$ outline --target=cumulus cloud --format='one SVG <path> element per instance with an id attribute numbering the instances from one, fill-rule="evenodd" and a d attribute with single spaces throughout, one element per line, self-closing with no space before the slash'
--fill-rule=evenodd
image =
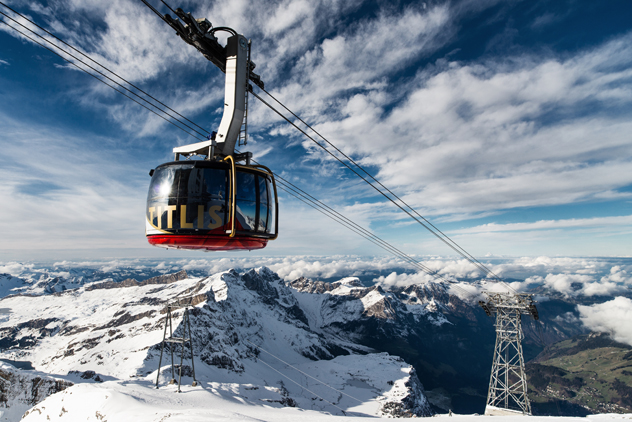
<path id="1" fill-rule="evenodd" d="M 599 332 L 609 333 L 614 340 L 631 345 L 632 345 L 632 324 L 628 323 L 632 318 L 632 300 L 625 297 L 617 297 L 614 299 L 604 303 L 588 306 L 578 305 L 579 318 L 586 327 L 592 331 Z"/>
<path id="2" fill-rule="evenodd" d="M 453 285 L 454 292 L 459 295 L 475 297 L 483 291 L 502 292 L 529 292 L 538 287 L 543 287 L 545 292 L 559 293 L 567 297 L 613 296 L 628 291 L 630 279 L 627 274 L 630 267 L 629 260 L 621 260 L 625 263 L 617 264 L 617 259 L 554 257 L 541 256 L 533 258 L 528 257 L 482 260 L 483 264 L 506 281 L 499 284 L 492 279 L 487 278 L 472 264 L 465 260 L 455 260 L 443 258 L 425 259 L 421 260 L 423 264 L 447 278 L 461 281 Z M 398 273 L 394 272 L 386 276 L 377 277 L 374 281 L 385 286 L 407 286 L 413 284 L 422 284 L 434 279 L 424 273 Z"/>
<path id="3" fill-rule="evenodd" d="M 591 50 L 581 52 L 569 58 L 517 56 L 508 61 L 472 63 L 447 62 L 438 65 L 435 71 L 421 70 L 413 83 L 407 84 L 407 97 L 402 101 L 387 94 L 393 87 L 377 87 L 369 93 L 358 93 L 334 109 L 340 114 L 329 113 L 329 120 L 316 126 L 320 133 L 336 135 L 334 141 L 361 158 L 362 163 L 378 167 L 380 180 L 405 192 L 404 200 L 432 214 L 472 213 L 519 207 L 564 204 L 607 196 L 623 198 L 630 194 L 617 190 L 632 183 L 631 147 L 626 137 L 632 129 L 628 113 L 607 113 L 614 106 L 628 111 L 631 105 L 630 64 L 632 35 L 628 34 Z M 383 148 L 384 139 L 397 140 L 397 148 Z M 596 111 L 593 115 L 580 112 L 589 104 Z M 565 117 L 551 121 L 551 112 Z"/>
<path id="4" fill-rule="evenodd" d="M 610 282 L 627 284 L 628 285 L 632 284 L 632 277 L 629 276 L 627 271 L 619 265 L 614 265 L 616 266 L 611 267 L 609 274 L 608 274 L 601 278 L 602 283 Z"/>
<path id="5" fill-rule="evenodd" d="M 419 272 L 410 274 L 408 273 L 401 273 L 393 272 L 386 276 L 381 276 L 373 280 L 377 283 L 386 287 L 396 286 L 399 287 L 403 287 L 411 285 L 422 285 L 435 280 L 435 278 L 427 273 Z"/>
<path id="6" fill-rule="evenodd" d="M 579 318 L 572 312 L 566 312 L 566 313 L 556 316 L 553 320 L 554 322 L 570 324 L 576 324 L 580 322 Z"/>
<path id="7" fill-rule="evenodd" d="M 24 264 L 16 262 L 10 262 L 0 266 L 0 273 L 5 273 L 14 276 L 18 277 L 25 272 L 33 269 L 34 264 Z"/>

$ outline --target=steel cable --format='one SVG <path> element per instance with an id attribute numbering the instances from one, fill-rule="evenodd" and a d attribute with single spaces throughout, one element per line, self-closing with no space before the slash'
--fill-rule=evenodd
<path id="1" fill-rule="evenodd" d="M 78 58 L 72 54 L 56 45 L 41 35 L 19 22 L 15 19 L 0 11 L 0 14 L 21 26 L 25 29 L 43 40 L 72 58 L 115 84 L 131 94 L 175 120 L 192 131 L 206 139 L 208 131 L 193 123 L 194 125 L 207 132 L 207 134 L 201 133 L 184 122 L 139 95 L 88 64 L 84 61 Z M 132 84 L 114 72 L 94 60 L 79 50 L 60 39 L 24 16 L 15 11 L 0 1 L 0 4 L 15 13 L 35 26 L 41 29 L 61 42 L 71 48 L 91 61 L 127 83 L 163 106 L 187 120 L 186 118 L 173 110 L 141 89 Z M 54 53 L 69 63 L 78 67 L 76 64 L 47 47 L 37 42 L 36 43 Z M 144 106 L 148 111 L 153 111 Z M 24 36 L 22 32 L 18 31 Z M 31 38 L 27 37 L 34 42 Z"/>
<path id="2" fill-rule="evenodd" d="M 293 122 L 273 107 L 254 92 L 253 95 L 278 115 L 317 145 L 363 180 L 391 202 L 434 235 L 449 247 L 467 260 L 480 270 L 500 282 L 505 284 L 508 288 L 515 292 L 516 291 L 507 284 L 488 268 L 445 234 L 388 188 L 379 181 L 361 166 L 293 112 L 271 94 L 264 89 L 261 90 L 273 99 L 293 116 L 306 126 L 355 166 L 375 182 L 419 217 L 417 218 L 368 180 L 356 171 L 308 134 L 300 128 Z M 423 223 L 419 218 L 426 222 L 430 227 Z"/>
<path id="3" fill-rule="evenodd" d="M 457 289 L 467 294 L 470 294 L 458 286 L 455 281 L 447 279 L 401 251 L 362 227 L 283 178 L 277 174 L 273 175 L 287 185 L 284 191 L 321 212 L 328 217 L 389 252 L 440 281 L 452 284 Z M 58 56 L 75 67 L 123 95 L 164 120 L 198 140 L 206 140 L 206 138 L 199 138 L 133 98 L 78 65 L 55 51 L 32 38 L 23 32 L 4 21 L 0 21 L 31 41 Z M 93 70 L 158 110 L 170 116 L 173 120 L 190 128 L 190 127 L 180 120 L 149 101 L 128 89 L 59 46 L 54 44 L 41 35 L 0 11 L 1 14 L 51 45 L 56 49 L 71 57 L 80 63 Z M 9 8 L 13 12 L 19 15 L 26 20 L 81 54 L 119 79 L 124 80 L 120 76 L 81 52 L 17 12 Z M 141 92 L 177 114 L 181 115 L 142 90 L 134 86 Z M 283 117 L 279 112 L 266 103 L 270 107 Z M 195 123 L 191 123 L 205 131 Z M 311 137 L 301 130 L 306 136 Z"/>
<path id="4" fill-rule="evenodd" d="M 0 23 L 3 23 L 9 27 L 34 43 L 49 51 L 58 56 L 70 64 L 108 86 L 139 105 L 181 130 L 199 140 L 200 139 L 190 133 L 183 128 L 177 125 L 173 122 L 167 119 L 156 112 L 150 109 L 146 106 L 133 98 L 127 95 L 113 86 L 82 68 L 75 63 L 62 56 L 62 55 L 51 49 L 42 44 L 24 33 L 18 29 L 12 26 L 4 20 L 0 20 Z M 6 16 L 4 13 L 0 12 L 0 14 Z M 65 50 L 64 53 L 69 54 Z M 200 140 L 207 140 L 204 138 Z"/>

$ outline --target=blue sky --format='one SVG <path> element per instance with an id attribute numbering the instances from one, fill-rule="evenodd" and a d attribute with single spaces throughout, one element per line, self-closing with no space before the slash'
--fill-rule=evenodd
<path id="1" fill-rule="evenodd" d="M 253 58 L 267 89 L 475 256 L 631 256 L 632 248 L 632 4 L 627 1 L 454 1 L 421 2 L 303 1 L 230 1 L 168 3 L 211 21 L 216 26 L 229 26 L 253 40 Z M 150 169 L 172 158 L 171 148 L 196 141 L 0 23 L 0 217 L 2 260 L 210 256 L 202 253 L 166 251 L 148 246 L 144 236 L 144 209 Z M 222 115 L 223 75 L 137 0 L 61 0 L 4 2 L 202 126 L 215 130 Z M 411 255 L 449 255 L 447 248 L 279 119 L 253 98 L 249 119 L 251 141 L 248 146 L 257 160 Z M 262 251 L 247 255 L 279 255 L 384 254 L 382 250 L 281 192 L 280 237 Z"/>

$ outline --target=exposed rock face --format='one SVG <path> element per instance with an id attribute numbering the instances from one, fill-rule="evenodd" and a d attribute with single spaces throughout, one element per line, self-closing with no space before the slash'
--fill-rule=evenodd
<path id="1" fill-rule="evenodd" d="M 383 415 L 400 418 L 417 416 L 419 417 L 431 415 L 433 413 L 425 396 L 423 386 L 418 378 L 415 370 L 411 367 L 409 379 L 405 382 L 406 394 L 403 398 L 395 401 L 386 401 L 379 412 Z"/>
<path id="2" fill-rule="evenodd" d="M 16 420 L 29 408 L 36 405 L 50 395 L 61 391 L 73 385 L 73 383 L 66 381 L 40 375 L 33 374 L 29 371 L 21 371 L 10 365 L 0 362 L 0 408 L 8 409 L 7 413 Z"/>
<path id="3" fill-rule="evenodd" d="M 392 287 L 386 290 L 379 286 L 364 287 L 357 279 L 348 278 L 325 286 L 320 282 L 301 278 L 287 284 L 295 290 L 295 294 L 308 318 L 310 326 L 314 331 L 324 333 L 329 337 L 348 339 L 376 350 L 403 357 L 417 369 L 417 373 L 426 388 L 459 393 L 467 396 L 455 396 L 455 401 L 462 403 L 480 403 L 479 407 L 473 406 L 458 409 L 464 413 L 483 412 L 495 334 L 491 321 L 482 310 L 469 304 L 449 293 L 449 287 L 439 283 L 429 283 L 404 287 Z M 400 413 L 399 404 L 393 407 L 395 413 Z"/>

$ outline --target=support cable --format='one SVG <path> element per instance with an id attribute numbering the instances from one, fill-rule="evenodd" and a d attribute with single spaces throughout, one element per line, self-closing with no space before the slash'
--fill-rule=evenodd
<path id="1" fill-rule="evenodd" d="M 459 291 L 468 299 L 472 294 L 458 285 L 458 281 L 453 280 L 444 277 L 436 271 L 430 269 L 415 259 L 396 248 L 387 242 L 374 235 L 367 230 L 340 214 L 340 218 L 336 216 L 337 212 L 332 213 L 327 211 L 327 208 L 321 206 L 316 202 L 304 197 L 300 193 L 291 191 L 289 187 L 282 182 L 276 184 L 280 189 L 289 194 L 328 217 L 334 221 L 379 247 L 412 265 L 415 268 L 422 271 L 440 281 L 450 285 L 455 289 Z M 280 176 L 275 174 L 275 178 Z M 363 231 L 370 234 L 362 233 Z"/>
<path id="2" fill-rule="evenodd" d="M 173 13 L 175 14 L 173 15 L 177 15 L 176 11 L 173 10 L 169 4 L 168 4 L 163 0 L 160 1 Z"/>
<path id="3" fill-rule="evenodd" d="M 290 124 L 313 142 L 346 167 L 395 205 L 434 235 L 449 247 L 467 260 L 480 270 L 496 279 L 515 292 L 516 291 L 503 281 L 499 277 L 440 230 L 389 189 L 386 187 L 361 166 L 293 112 L 271 94 L 264 89 L 261 90 L 273 99 L 293 116 L 310 129 L 351 163 L 365 174 L 382 188 L 403 204 L 414 213 L 417 217 L 399 204 L 371 182 L 334 154 L 281 113 L 255 93 L 253 95 L 283 119 Z M 419 219 L 421 218 L 427 225 Z"/>
<path id="4" fill-rule="evenodd" d="M 265 349 L 242 336 L 242 340 L 248 343 L 257 349 L 271 356 L 288 367 L 313 380 L 326 387 L 352 399 L 360 403 L 365 403 L 365 402 L 338 389 L 308 374 Z M 347 415 L 346 411 L 334 403 L 324 398 L 315 392 L 309 389 L 305 386 L 291 378 L 263 360 L 264 359 L 259 359 L 259 361 L 283 377 L 324 401 L 340 410 L 346 417 Z M 237 333 L 237 329 L 229 320 L 224 320 L 230 328 L 232 328 L 233 332 Z"/>
<path id="5" fill-rule="evenodd" d="M 169 24 L 169 23 L 161 13 L 156 9 L 146 0 L 140 0 L 158 16 L 164 21 Z M 173 13 L 175 14 L 175 12 L 167 5 L 172 12 Z"/>
<path id="6" fill-rule="evenodd" d="M 15 19 L 1 11 L 0 14 L 9 19 L 62 52 L 115 84 L 136 97 L 180 123 L 199 135 L 205 140 L 207 135 L 196 130 L 167 112 L 108 76 L 62 48 L 56 45 L 41 35 L 19 22 Z M 53 50 L 47 47 L 27 36 L 16 28 L 6 24 L 27 38 L 57 55 L 74 66 L 100 80 L 100 79 L 84 69 L 82 69 L 75 63 L 59 54 Z M 110 70 L 99 64 L 102 67 L 142 92 L 169 109 L 171 109 L 151 96 L 133 85 Z M 131 99 L 153 113 L 158 115 L 157 113 L 125 94 L 121 92 L 122 94 Z M 70 45 L 69 47 L 96 63 L 95 61 Z M 22 15 L 21 16 L 29 22 L 39 28 L 42 28 L 36 24 Z M 56 38 L 66 45 L 66 43 L 53 35 Z M 12 9 L 0 2 L 4 6 L 13 11 Z M 101 80 L 108 86 L 110 85 Z"/>
<path id="7" fill-rule="evenodd" d="M 275 368 L 269 364 L 262 360 L 259 361 L 283 377 L 287 379 L 291 382 L 297 385 L 301 388 L 305 390 L 324 401 L 335 407 L 340 410 L 343 414 L 343 415 L 347 416 L 345 410 L 333 403 L 326 399 L 292 379 Z"/>
<path id="8" fill-rule="evenodd" d="M 42 47 L 55 54 L 72 65 L 83 71 L 97 80 L 101 82 L 123 95 L 169 123 L 188 134 L 195 137 L 196 136 L 192 135 L 184 129 L 152 110 L 147 107 L 143 104 L 132 98 L 108 83 L 100 79 L 96 76 L 79 67 L 78 65 L 67 59 L 58 53 L 35 40 L 24 33 L 18 29 L 12 26 L 5 21 L 0 18 L 0 23 L 3 23 L 20 34 L 34 43 Z M 4 15 L 1 11 L 0 14 Z"/>
<path id="9" fill-rule="evenodd" d="M 346 217 L 302 190 L 277 174 L 273 175 L 286 184 L 286 189 L 282 189 L 286 192 L 361 236 L 414 266 L 440 281 L 453 284 L 453 286 L 464 293 L 470 294 L 455 284 L 456 282 L 442 276 L 436 271 L 430 269 L 421 263 L 378 237 Z M 29 40 L 53 53 L 82 71 L 128 98 L 196 139 L 201 139 L 187 131 L 113 86 L 69 60 L 57 52 L 37 41 L 18 29 L 8 24 L 5 20 L 0 20 L 2 22 Z M 165 113 L 179 123 L 191 128 L 180 120 L 137 94 L 131 91 L 112 79 L 87 64 L 83 61 L 62 48 L 56 45 L 1 11 L 0 13 L 4 16 L 53 46 L 58 50 L 90 68 L 160 111 Z M 10 10 L 44 31 L 106 70 L 121 80 L 125 80 L 115 73 L 57 37 L 9 7 Z M 139 88 L 129 83 L 141 92 L 171 110 L 179 116 L 184 117 Z M 195 126 L 205 129 L 190 121 Z M 0 1 L 0 4 L 7 6 Z"/>
<path id="10" fill-rule="evenodd" d="M 284 191 L 294 196 L 303 202 L 341 224 L 385 250 L 401 258 L 435 278 L 447 283 L 455 283 L 455 281 L 445 278 L 436 271 L 432 270 L 410 256 L 380 238 L 369 231 L 323 203 L 281 177 L 275 174 L 275 178 L 279 179 L 281 186 L 285 186 Z"/>
<path id="11" fill-rule="evenodd" d="M 0 1 L 0 4 L 11 11 L 45 32 L 73 50 L 85 57 L 89 60 L 107 71 L 131 86 L 169 110 L 206 133 L 210 133 L 210 131 L 198 125 L 162 102 L 135 85 L 104 66 L 73 46 L 67 43 L 55 35 L 20 13 L 8 6 L 4 2 Z"/>
<path id="12" fill-rule="evenodd" d="M 295 370 L 305 376 L 312 379 L 317 382 L 333 390 L 354 400 L 360 403 L 364 402 L 346 393 L 331 386 L 308 374 L 303 371 L 292 365 L 268 351 L 246 339 L 243 339 L 247 342 L 256 347 L 260 350 L 273 357 L 289 367 Z"/>

